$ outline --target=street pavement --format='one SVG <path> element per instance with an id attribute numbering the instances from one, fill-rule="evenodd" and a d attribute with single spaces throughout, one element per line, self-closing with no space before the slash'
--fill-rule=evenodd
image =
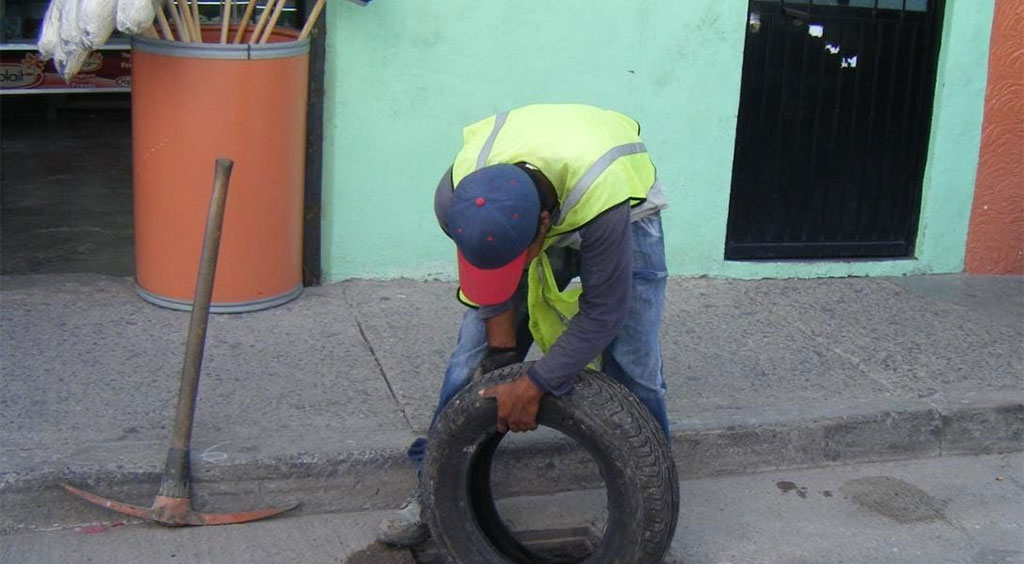
<path id="1" fill-rule="evenodd" d="M 662 338 L 674 454 L 683 480 L 767 471 L 1021 451 L 1024 436 L 1024 284 L 1020 277 L 951 276 L 744 281 L 697 278 L 670 278 Z M 296 301 L 267 311 L 211 317 L 192 442 L 195 505 L 211 511 L 234 511 L 293 501 L 302 503 L 287 519 L 318 520 L 320 515 L 359 515 L 398 506 L 416 480 L 404 452 L 410 441 L 426 431 L 462 309 L 453 298 L 456 285 L 445 281 L 349 281 L 306 289 Z M 77 528 L 120 518 L 71 496 L 57 486 L 64 480 L 119 501 L 149 506 L 158 487 L 173 417 L 189 314 L 157 308 L 137 298 L 130 278 L 78 274 L 0 276 L 0 533 Z M 501 493 L 512 497 L 553 495 L 602 485 L 579 450 L 538 448 L 559 438 L 539 433 L 512 438 L 507 473 L 532 473 L 554 465 L 559 471 L 526 487 L 510 487 Z"/>
<path id="2" fill-rule="evenodd" d="M 685 480 L 681 482 L 682 513 L 667 564 L 1020 564 L 1024 559 L 1024 458 L 1016 454 L 933 458 L 924 460 L 858 464 L 821 469 L 776 471 L 734 476 Z M 385 550 L 372 543 L 375 527 L 383 511 L 283 517 L 241 525 L 171 529 L 151 524 L 129 525 L 105 524 L 60 531 L 23 533 L 1 537 L 0 561 L 13 564 L 122 563 L 149 564 L 357 564 L 409 564 L 434 561 L 428 551 L 416 560 L 409 551 Z M 591 517 L 602 513 L 604 491 L 587 490 L 505 500 L 498 508 L 513 531 L 586 525 Z"/>

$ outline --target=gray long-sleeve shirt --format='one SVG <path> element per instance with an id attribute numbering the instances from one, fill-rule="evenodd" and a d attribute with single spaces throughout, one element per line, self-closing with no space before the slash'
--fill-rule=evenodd
<path id="1" fill-rule="evenodd" d="M 549 350 L 526 374 L 545 392 L 560 396 L 572 389 L 577 374 L 591 361 L 598 357 L 620 331 L 626 320 L 630 305 L 632 270 L 632 245 L 630 223 L 630 209 L 628 203 L 623 203 L 607 211 L 580 229 L 579 274 L 583 289 L 579 302 L 579 313 L 571 319 L 566 330 Z"/>

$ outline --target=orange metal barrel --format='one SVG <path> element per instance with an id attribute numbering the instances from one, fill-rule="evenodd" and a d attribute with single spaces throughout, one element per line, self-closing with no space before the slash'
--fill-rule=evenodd
<path id="1" fill-rule="evenodd" d="M 203 231 L 210 200 L 215 159 L 222 156 L 234 160 L 211 309 L 221 313 L 259 310 L 288 302 L 301 292 L 303 196 L 309 41 L 297 41 L 297 32 L 277 31 L 265 45 L 172 42 L 134 36 L 132 76 L 133 178 L 136 282 L 139 294 L 151 303 L 176 309 L 190 310 L 196 281 Z M 218 41 L 219 27 L 203 30 L 207 41 Z"/>

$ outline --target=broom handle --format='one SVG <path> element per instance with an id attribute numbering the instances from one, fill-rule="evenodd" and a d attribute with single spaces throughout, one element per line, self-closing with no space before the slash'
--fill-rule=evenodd
<path id="1" fill-rule="evenodd" d="M 194 36 L 199 42 L 203 42 L 201 26 L 198 5 L 198 0 L 191 0 L 192 19 Z"/>
<path id="2" fill-rule="evenodd" d="M 222 21 L 220 39 L 220 43 L 223 44 L 227 43 L 228 34 L 230 25 L 232 4 L 231 0 L 224 0 L 222 11 Z"/>
<path id="3" fill-rule="evenodd" d="M 252 16 L 256 4 L 256 0 L 249 0 L 245 11 L 235 35 L 233 43 L 238 44 L 241 40 Z"/>
<path id="4" fill-rule="evenodd" d="M 261 15 L 256 24 L 256 26 L 253 30 L 248 43 L 253 45 L 257 42 L 272 9 L 276 3 L 275 0 L 267 0 Z"/>
<path id="5" fill-rule="evenodd" d="M 317 0 L 317 1 L 306 22 L 299 36 L 298 40 L 303 40 L 308 38 L 310 34 L 326 4 L 326 0 Z"/>
<path id="6" fill-rule="evenodd" d="M 188 0 L 177 0 L 179 9 L 188 39 L 191 42 L 197 42 L 198 40 L 195 34 L 195 27 L 192 21 L 192 12 Z"/>
<path id="7" fill-rule="evenodd" d="M 163 34 L 165 40 L 171 41 L 175 41 L 175 40 L 166 17 L 163 11 L 163 6 L 158 6 L 156 10 L 155 10 L 160 29 Z"/>
<path id="8" fill-rule="evenodd" d="M 177 10 L 184 28 L 183 28 L 187 42 L 195 42 L 193 35 L 194 28 L 191 22 L 191 11 L 187 0 L 174 0 L 177 7 Z"/>
<path id="9" fill-rule="evenodd" d="M 166 0 L 168 9 L 175 24 L 175 28 L 181 42 L 191 42 L 190 34 L 188 29 L 185 25 L 182 18 L 181 12 L 178 8 L 179 6 L 172 0 Z"/>
<path id="10" fill-rule="evenodd" d="M 279 0 L 276 5 L 272 16 L 266 27 L 262 36 L 259 41 L 260 44 L 265 44 L 275 29 L 285 4 L 285 0 Z"/>

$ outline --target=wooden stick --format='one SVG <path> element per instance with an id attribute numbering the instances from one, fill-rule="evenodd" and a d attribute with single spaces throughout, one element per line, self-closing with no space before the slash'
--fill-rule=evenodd
<path id="1" fill-rule="evenodd" d="M 192 22 L 193 24 L 194 36 L 198 42 L 203 42 L 201 23 L 198 6 L 198 0 L 191 0 Z"/>
<path id="2" fill-rule="evenodd" d="M 157 6 L 155 11 L 158 23 L 159 23 L 160 29 L 163 34 L 164 39 L 170 41 L 176 41 L 171 30 L 167 19 L 163 11 L 163 6 Z"/>
<path id="3" fill-rule="evenodd" d="M 190 0 L 178 0 L 184 23 L 185 23 L 191 42 L 201 42 L 201 38 L 198 37 L 196 33 L 196 25 L 193 20 L 191 7 L 189 1 Z"/>
<path id="4" fill-rule="evenodd" d="M 233 43 L 238 44 L 241 40 L 252 16 L 256 4 L 256 0 L 249 0 L 245 11 L 235 35 Z"/>
<path id="5" fill-rule="evenodd" d="M 267 0 L 262 13 L 254 29 L 253 30 L 248 43 L 250 44 L 254 44 L 258 41 L 259 37 L 262 32 L 272 7 L 276 4 L 275 0 Z"/>
<path id="6" fill-rule="evenodd" d="M 179 29 L 184 32 L 185 41 L 189 42 L 193 42 L 192 33 L 192 27 L 190 21 L 191 12 L 187 7 L 183 10 L 182 3 L 188 0 L 172 0 L 183 27 Z"/>
<path id="7" fill-rule="evenodd" d="M 189 31 L 183 21 L 181 10 L 174 0 L 166 0 L 180 40 L 184 42 L 191 42 L 191 39 Z"/>
<path id="8" fill-rule="evenodd" d="M 225 0 L 222 9 L 222 16 L 220 42 L 222 44 L 226 44 L 227 42 L 228 35 L 231 18 L 232 3 L 231 0 Z"/>
<path id="9" fill-rule="evenodd" d="M 286 2 L 286 0 L 278 0 L 271 18 L 262 36 L 259 41 L 260 44 L 265 44 L 275 29 L 280 16 Z"/>
<path id="10" fill-rule="evenodd" d="M 298 40 L 303 40 L 308 38 L 310 34 L 326 4 L 326 0 L 317 0 L 317 1 L 306 22 L 299 36 Z"/>
<path id="11" fill-rule="evenodd" d="M 160 39 L 156 31 L 152 25 L 151 25 L 142 31 L 142 35 L 148 38 L 155 39 Z"/>
<path id="12" fill-rule="evenodd" d="M 177 0 L 169 0 L 171 15 L 175 25 L 176 31 L 181 41 L 187 42 L 191 42 L 191 26 L 186 24 L 184 13 L 181 9 L 180 5 Z"/>

